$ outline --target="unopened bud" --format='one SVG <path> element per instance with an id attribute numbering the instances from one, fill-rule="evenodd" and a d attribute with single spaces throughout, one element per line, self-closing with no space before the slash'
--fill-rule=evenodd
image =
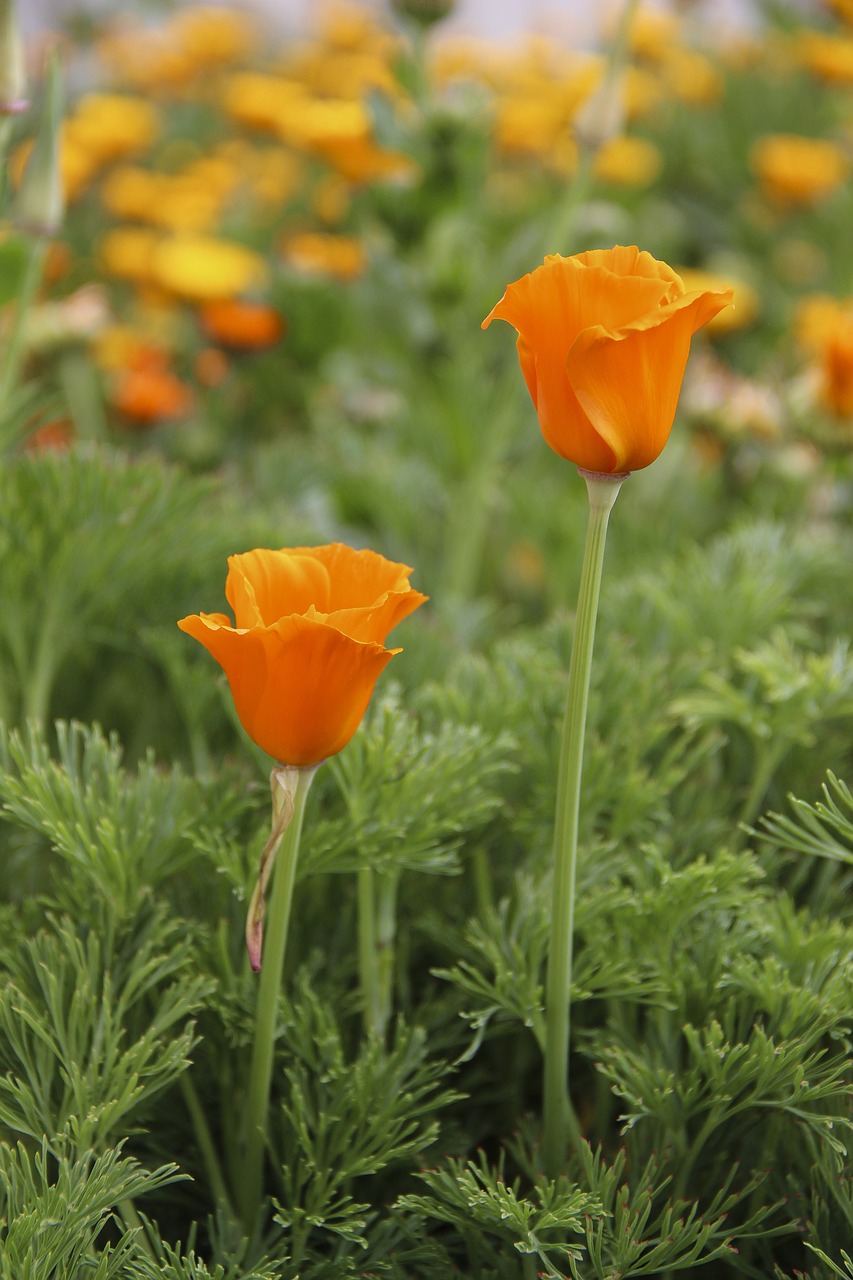
<path id="1" fill-rule="evenodd" d="M 61 170 L 61 133 L 63 102 L 62 74 L 58 53 L 54 52 L 51 56 L 47 67 L 46 86 L 37 135 L 23 172 L 14 208 L 14 221 L 22 228 L 38 235 L 49 237 L 57 233 L 62 223 L 64 211 L 64 194 Z"/>
<path id="2" fill-rule="evenodd" d="M 0 0 L 0 116 L 18 114 L 24 111 L 29 105 L 26 96 L 26 78 L 23 45 L 17 9 L 17 0 Z"/>
<path id="3" fill-rule="evenodd" d="M 573 122 L 574 134 L 580 146 L 595 153 L 608 141 L 622 132 L 625 116 L 619 77 L 611 73 L 606 75 L 599 86 L 587 100 L 577 113 Z"/>
<path id="4" fill-rule="evenodd" d="M 394 12 L 404 19 L 415 22 L 423 28 L 427 28 L 447 17 L 455 7 L 455 0 L 391 0 L 391 7 Z"/>

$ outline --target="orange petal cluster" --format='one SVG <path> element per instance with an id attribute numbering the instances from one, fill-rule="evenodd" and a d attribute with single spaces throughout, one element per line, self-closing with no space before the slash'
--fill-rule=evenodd
<path id="1" fill-rule="evenodd" d="M 622 473 L 648 466 L 664 448 L 672 425 L 693 333 L 731 302 L 732 290 L 687 290 L 675 270 L 635 247 L 618 246 L 610 250 L 595 250 L 568 258 L 549 254 L 542 266 L 507 287 L 505 294 L 483 322 L 484 329 L 496 318 L 506 320 L 518 331 L 517 347 L 522 371 L 546 441 L 559 455 L 594 473 Z"/>
<path id="2" fill-rule="evenodd" d="M 387 649 L 383 642 L 391 630 L 428 598 L 409 586 L 410 567 L 389 561 L 375 552 L 337 544 L 276 550 L 259 549 L 230 557 L 225 593 L 236 621 L 220 613 L 190 615 L 177 625 L 204 645 L 225 671 L 239 718 L 250 739 L 280 763 L 300 767 L 313 766 L 344 748 L 360 723 L 379 675 L 399 649 Z"/>

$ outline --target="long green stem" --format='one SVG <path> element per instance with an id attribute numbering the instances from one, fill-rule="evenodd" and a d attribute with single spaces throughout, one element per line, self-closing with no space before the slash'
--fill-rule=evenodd
<path id="1" fill-rule="evenodd" d="M 378 1036 L 380 1032 L 381 1017 L 376 918 L 375 873 L 371 867 L 362 867 L 358 873 L 358 944 L 359 976 L 365 1029 L 370 1036 Z"/>
<path id="2" fill-rule="evenodd" d="M 0 373 L 0 408 L 5 410 L 9 398 L 17 384 L 23 353 L 24 338 L 27 319 L 35 298 L 41 278 L 46 242 L 42 236 L 35 236 L 30 240 L 21 286 L 16 302 L 15 316 L 12 329 L 7 343 Z"/>
<path id="3" fill-rule="evenodd" d="M 213 1196 L 217 1206 L 224 1205 L 230 1210 L 230 1199 L 211 1132 L 196 1090 L 186 1070 L 179 1078 L 179 1085 L 192 1125 Z"/>
<path id="4" fill-rule="evenodd" d="M 315 772 L 314 768 L 281 770 L 294 809 L 284 833 L 274 873 L 272 894 L 268 911 L 269 925 L 265 941 L 259 987 L 243 1140 L 244 1144 L 241 1176 L 237 1190 L 245 1228 L 251 1234 L 262 1198 L 265 1137 L 273 1064 L 275 1034 L 286 944 L 305 802 Z M 274 801 L 274 827 L 278 816 Z"/>
<path id="5" fill-rule="evenodd" d="M 517 422 L 515 380 L 511 385 L 507 385 L 504 393 L 495 399 L 496 409 L 490 420 L 490 426 L 468 474 L 462 480 L 448 520 L 442 599 L 452 606 L 459 601 L 469 601 L 475 596 L 482 567 L 489 526 L 503 468 Z"/>
<path id="6" fill-rule="evenodd" d="M 596 619 L 608 521 L 624 475 L 600 475 L 582 472 L 589 492 L 590 511 L 577 611 L 559 769 L 555 829 L 555 863 L 546 993 L 546 1040 L 544 1060 L 543 1156 L 546 1175 L 556 1177 L 564 1168 L 571 1129 L 579 1137 L 569 1097 L 569 1052 L 573 930 L 581 777 L 586 718 Z"/>
<path id="7" fill-rule="evenodd" d="M 379 979 L 379 1033 L 384 1037 L 392 1013 L 396 952 L 396 933 L 397 897 L 399 882 L 399 872 L 380 873 L 377 879 L 377 933 L 376 937 Z"/>

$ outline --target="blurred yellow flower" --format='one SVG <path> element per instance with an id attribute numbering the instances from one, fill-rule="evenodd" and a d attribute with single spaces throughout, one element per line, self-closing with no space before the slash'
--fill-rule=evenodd
<path id="1" fill-rule="evenodd" d="M 742 329 L 751 325 L 759 313 L 759 299 L 756 290 L 745 281 L 731 276 L 694 268 L 676 268 L 687 292 L 722 292 L 729 287 L 733 292 L 732 302 L 707 321 L 705 331 L 711 335 L 719 335 Z"/>
<path id="2" fill-rule="evenodd" d="M 160 131 L 159 114 L 153 105 L 141 98 L 122 94 L 88 93 L 81 98 L 66 123 L 65 138 L 74 146 L 87 152 L 102 165 L 146 150 L 156 141 Z"/>
<path id="3" fill-rule="evenodd" d="M 395 178 L 412 177 L 416 171 L 414 163 L 406 156 L 380 147 L 373 138 L 370 116 L 365 104 L 341 99 L 326 99 L 315 98 L 305 100 L 298 111 L 279 121 L 278 132 L 283 141 L 304 149 L 324 159 L 343 176 L 355 182 L 368 181 L 384 177 Z"/>
<path id="4" fill-rule="evenodd" d="M 96 43 L 96 51 L 100 59 L 113 74 L 117 82 L 140 91 L 173 93 L 182 91 L 191 83 L 196 73 L 196 65 L 186 51 L 173 41 L 169 30 L 154 30 L 137 27 L 123 27 L 106 32 Z"/>
<path id="5" fill-rule="evenodd" d="M 715 105 L 722 99 L 724 91 L 724 81 L 718 69 L 708 57 L 694 50 L 674 48 L 667 56 L 661 72 L 664 83 L 677 99 L 695 106 Z"/>
<path id="6" fill-rule="evenodd" d="M 494 124 L 494 137 L 497 148 L 505 154 L 531 155 L 546 158 L 550 156 L 562 136 L 569 136 L 570 118 L 561 101 L 549 96 L 540 95 L 535 97 L 507 96 L 497 103 Z"/>
<path id="7" fill-rule="evenodd" d="M 667 93 L 658 76 L 643 68 L 629 66 L 622 77 L 621 86 L 622 99 L 627 121 L 632 122 L 646 118 L 661 104 Z"/>
<path id="8" fill-rule="evenodd" d="M 799 31 L 793 47 L 795 55 L 804 67 L 817 77 L 826 82 L 844 85 L 853 85 L 853 38 L 814 31 Z"/>
<path id="9" fill-rule="evenodd" d="M 659 177 L 663 166 L 663 159 L 659 150 L 654 144 L 643 138 L 622 135 L 614 137 L 605 142 L 595 154 L 594 173 L 599 181 L 619 186 L 636 187 L 648 186 Z"/>
<path id="10" fill-rule="evenodd" d="M 246 127 L 277 132 L 280 121 L 285 121 L 300 110 L 302 104 L 308 95 L 304 86 L 292 79 L 261 73 L 245 71 L 230 75 L 222 90 L 222 105 L 227 114 L 238 123 Z"/>
<path id="11" fill-rule="evenodd" d="M 127 165 L 116 168 L 107 177 L 101 187 L 101 200 L 105 209 L 115 217 L 128 220 L 148 221 L 152 212 L 157 206 L 161 192 L 161 176 L 149 170 Z"/>
<path id="12" fill-rule="evenodd" d="M 348 212 L 351 202 L 349 183 L 339 175 L 329 174 L 317 184 L 313 194 L 312 207 L 318 218 L 327 225 L 334 225 L 341 222 Z"/>
<path id="13" fill-rule="evenodd" d="M 172 37 L 198 70 L 227 65 L 248 57 L 255 42 L 255 26 L 247 13 L 241 10 L 201 5 L 185 9 L 174 16 L 170 25 Z"/>
<path id="14" fill-rule="evenodd" d="M 145 228 L 133 227 L 118 227 L 107 232 L 98 244 L 97 256 L 101 270 L 114 277 L 140 283 L 150 280 L 150 263 L 152 254 L 160 238 L 156 232 Z"/>
<path id="15" fill-rule="evenodd" d="M 829 140 L 785 134 L 775 134 L 761 137 L 754 146 L 751 155 L 752 169 L 765 196 L 778 205 L 785 207 L 809 206 L 832 194 L 847 179 L 850 167 L 848 157 L 841 147 Z"/>
<path id="16" fill-rule="evenodd" d="M 268 273 L 264 259 L 246 247 L 231 241 L 207 236 L 183 235 L 164 239 L 153 250 L 150 261 L 150 279 L 165 290 L 181 298 L 195 302 L 236 297 L 265 284 Z"/>
<path id="17" fill-rule="evenodd" d="M 631 53 L 635 56 L 653 63 L 659 62 L 666 58 L 672 46 L 678 43 L 680 36 L 680 20 L 676 14 L 660 9 L 652 9 L 640 5 L 635 11 L 630 22 L 628 34 L 628 46 Z"/>
<path id="18" fill-rule="evenodd" d="M 824 348 L 834 332 L 850 323 L 853 318 L 853 298 L 840 299 L 826 294 L 815 294 L 802 299 L 796 308 L 793 325 L 795 340 L 802 349 L 811 354 L 817 353 Z"/>
<path id="19" fill-rule="evenodd" d="M 360 100 L 373 92 L 380 92 L 389 97 L 397 98 L 402 96 L 402 88 L 386 60 L 374 53 L 355 51 L 341 51 L 318 45 L 304 49 L 298 56 L 290 57 L 284 67 L 288 75 L 315 94 Z"/>
<path id="20" fill-rule="evenodd" d="M 353 279 L 362 273 L 366 265 L 366 254 L 360 242 L 353 237 L 315 232 L 305 232 L 290 236 L 285 242 L 282 249 L 285 261 L 291 266 L 304 273 L 328 275 L 344 280 Z"/>
<path id="21" fill-rule="evenodd" d="M 853 25 L 853 0 L 826 0 L 830 8 L 840 17 Z"/>

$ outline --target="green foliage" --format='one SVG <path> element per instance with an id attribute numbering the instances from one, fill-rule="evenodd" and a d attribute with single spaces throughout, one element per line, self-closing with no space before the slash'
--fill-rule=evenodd
<path id="1" fill-rule="evenodd" d="M 292 1275 L 316 1277 L 357 1274 L 358 1255 L 367 1245 L 365 1233 L 374 1214 L 370 1203 L 355 1197 L 369 1187 L 365 1180 L 420 1159 L 438 1136 L 438 1114 L 459 1097 L 441 1084 L 448 1067 L 428 1057 L 424 1033 L 400 1026 L 389 1051 L 376 1038 L 366 1042 L 355 1057 L 349 1061 L 332 1012 L 303 983 L 287 1017 L 285 1072 L 289 1089 L 271 1133 L 271 1158 L 278 1167 L 281 1186 L 274 1219 L 284 1230 Z M 324 1253 L 332 1239 L 334 1265 Z"/>
<path id="2" fill-rule="evenodd" d="M 125 619 L 133 616 L 136 625 L 153 620 L 151 610 L 173 589 L 182 559 L 176 554 L 177 544 L 189 545 L 198 534 L 202 503 L 212 495 L 209 484 L 189 484 L 154 462 L 130 463 L 119 458 L 80 453 L 55 456 L 18 457 L 3 471 L 0 480 L 0 559 L 5 606 L 0 623 L 0 645 L 4 662 L 4 719 L 47 718 L 58 673 L 71 655 L 128 629 Z"/>
<path id="3" fill-rule="evenodd" d="M 429 1195 L 405 1195 L 396 1206 L 424 1219 L 452 1225 L 467 1252 L 467 1265 L 470 1274 L 512 1275 L 511 1264 L 507 1265 L 503 1248 L 534 1258 L 549 1278 L 567 1275 L 565 1267 L 582 1255 L 579 1243 L 587 1223 L 602 1213 L 600 1200 L 563 1178 L 554 1183 L 538 1183 L 531 1199 L 522 1194 L 520 1178 L 506 1182 L 502 1164 L 493 1170 L 482 1152 L 476 1161 L 449 1160 L 443 1168 L 422 1171 L 418 1176 L 428 1187 Z M 485 1273 L 482 1268 L 496 1268 Z M 515 1274 L 520 1266 L 516 1259 Z"/>
<path id="4" fill-rule="evenodd" d="M 0 800 L 8 820 L 45 838 L 61 861 L 61 871 L 42 887 L 61 908 L 72 910 L 97 898 L 114 923 L 135 915 L 143 893 L 184 869 L 195 855 L 190 837 L 202 804 L 199 784 L 174 769 L 167 773 L 158 768 L 150 755 L 132 776 L 122 768 L 123 751 L 115 735 L 106 738 L 99 728 L 58 722 L 56 726 L 57 759 L 53 760 L 42 729 L 32 724 L 25 733 L 0 731 Z"/>
<path id="5" fill-rule="evenodd" d="M 848 785 L 829 771 L 822 787 L 823 801 L 817 801 L 814 805 L 794 796 L 789 797 L 794 817 L 771 813 L 762 818 L 760 825 L 767 834 L 766 838 L 776 847 L 794 850 L 803 854 L 827 858 L 846 864 L 853 864 L 853 796 Z"/>
<path id="6" fill-rule="evenodd" d="M 725 90 L 710 111 L 681 97 L 703 78 L 674 40 L 643 62 L 641 82 L 664 96 L 640 127 L 662 154 L 662 176 L 646 190 L 571 184 L 541 156 L 502 150 L 503 107 L 546 85 L 548 113 L 574 91 L 537 48 L 513 75 L 430 82 L 428 50 L 394 44 L 408 107 L 374 92 L 368 105 L 378 140 L 418 162 L 409 182 L 350 182 L 339 229 L 362 240 L 368 265 L 353 281 L 310 276 L 280 262 L 279 244 L 341 180 L 305 154 L 299 191 L 258 208 L 248 171 L 274 174 L 281 146 L 230 119 L 205 71 L 176 98 L 157 96 L 164 135 L 141 162 L 156 173 L 210 143 L 219 169 L 241 169 L 220 230 L 271 256 L 270 298 L 287 318 L 287 340 L 268 352 L 223 352 L 223 382 L 209 387 L 196 374 L 213 343 L 196 308 L 175 299 L 166 326 L 130 282 L 100 278 L 113 323 L 149 342 L 195 395 L 191 419 L 136 431 L 111 404 L 114 371 L 79 334 L 40 349 L 7 313 L 9 386 L 0 417 L 0 1009 L 0 1280 L 401 1280 L 676 1277 L 701 1268 L 717 1277 L 851 1277 L 853 1184 L 850 1180 L 853 802 L 851 790 L 850 430 L 821 399 L 824 368 L 795 339 L 795 306 L 813 292 L 849 293 L 851 186 L 811 209 L 772 207 L 752 179 L 750 149 L 764 131 L 841 136 L 850 112 L 843 86 L 820 85 L 801 64 L 801 21 L 775 2 L 781 32 L 745 61 L 710 60 Z M 583 485 L 542 443 L 506 329 L 477 327 L 506 285 L 556 248 L 569 253 L 616 241 L 640 243 L 675 266 L 717 267 L 754 283 L 762 306 L 751 331 L 697 340 L 671 441 L 659 462 L 626 484 L 611 526 L 586 740 L 573 978 L 571 1097 L 583 1141 L 554 1181 L 540 1174 L 541 1051 L 556 773 L 585 516 Z M 432 605 L 405 625 L 405 649 L 349 747 L 321 770 L 309 799 L 278 1018 L 259 1226 L 246 1230 L 235 1215 L 257 983 L 243 953 L 244 898 L 269 828 L 268 766 L 236 726 L 224 676 L 174 624 L 185 613 L 223 608 L 225 556 L 241 549 L 336 539 L 410 561 Z M 80 193 L 68 216 L 69 275 L 42 287 L 56 315 L 93 272 L 108 218 L 98 190 Z M 391 1034 L 363 1027 L 358 904 L 366 882 L 380 923 L 375 949 Z M 13 237 L 0 244 L 0 304 L 20 301 L 32 245 Z M 45 418 L 69 416 L 78 440 L 65 454 L 29 454 L 20 446 Z M 310 52 L 285 70 L 322 97 L 323 58 Z M 378 40 L 357 74 L 381 67 Z"/>
<path id="7" fill-rule="evenodd" d="M 509 732 L 487 733 L 479 726 L 443 720 L 434 730 L 420 725 L 417 717 L 403 708 L 399 690 L 378 698 L 348 750 L 329 763 L 347 808 L 344 817 L 317 822 L 306 845 L 301 874 L 354 871 L 365 865 L 381 871 L 409 869 L 449 875 L 459 870 L 458 850 L 466 833 L 470 836 L 489 821 L 501 803 L 500 785 L 505 774 L 513 771 L 517 743 Z"/>
<path id="8" fill-rule="evenodd" d="M 0 1007 L 0 1121 L 7 1128 L 45 1142 L 53 1153 L 69 1150 L 81 1156 L 89 1150 L 102 1151 L 125 1136 L 151 1106 L 151 1101 L 186 1069 L 194 1037 L 190 1017 L 201 1005 L 208 983 L 191 972 L 191 942 L 158 914 L 109 943 L 93 933 L 79 935 L 71 920 L 50 918 L 37 935 L 9 946 L 3 958 L 3 984 Z"/>
<path id="9" fill-rule="evenodd" d="M 122 1280 L 131 1274 L 136 1247 L 136 1231 L 126 1232 L 111 1244 L 104 1241 L 104 1232 L 112 1224 L 122 1225 L 116 1207 L 173 1182 L 177 1173 L 174 1164 L 148 1173 L 134 1159 L 122 1155 L 120 1146 L 96 1156 L 92 1151 L 73 1155 L 51 1153 L 46 1140 L 33 1156 L 21 1142 L 14 1149 L 0 1142 L 0 1277 L 4 1280 L 78 1280 L 83 1274 L 96 1280 Z"/>

